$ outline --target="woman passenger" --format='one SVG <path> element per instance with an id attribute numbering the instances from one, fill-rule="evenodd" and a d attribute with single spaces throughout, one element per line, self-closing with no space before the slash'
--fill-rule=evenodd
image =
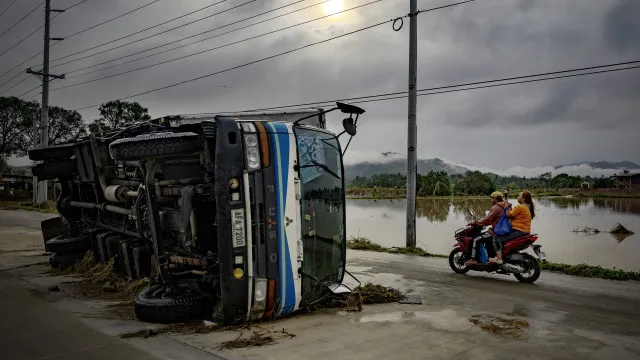
<path id="1" fill-rule="evenodd" d="M 507 210 L 506 215 L 510 220 L 511 224 L 511 233 L 499 236 L 494 234 L 494 244 L 496 251 L 496 257 L 488 260 L 492 263 L 503 264 L 502 255 L 502 244 L 510 240 L 530 234 L 531 230 L 531 224 L 532 220 L 535 216 L 535 207 L 532 200 L 532 194 L 528 191 L 522 191 L 517 198 L 519 204 L 511 209 L 512 204 L 508 203 L 506 205 Z"/>

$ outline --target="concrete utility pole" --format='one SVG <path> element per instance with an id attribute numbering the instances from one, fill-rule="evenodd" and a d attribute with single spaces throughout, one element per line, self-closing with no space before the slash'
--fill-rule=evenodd
<path id="1" fill-rule="evenodd" d="M 408 144 L 407 153 L 408 157 L 407 162 L 408 169 L 407 174 L 407 205 L 406 228 L 406 247 L 416 247 L 416 202 L 417 162 L 417 127 L 416 123 L 417 83 L 417 18 L 418 14 L 417 5 L 417 0 L 410 0 L 410 31 L 409 54 L 409 74 L 408 97 Z"/>
<path id="2" fill-rule="evenodd" d="M 39 145 L 37 140 L 38 134 L 38 128 L 34 126 L 34 146 L 48 147 L 48 127 L 49 129 L 48 114 L 49 86 L 50 78 L 62 79 L 65 75 L 53 75 L 49 74 L 49 56 L 50 40 L 64 40 L 61 38 L 50 38 L 50 12 L 64 12 L 64 10 L 52 10 L 50 6 L 51 0 L 46 0 L 45 5 L 44 47 L 43 56 L 43 68 L 41 72 L 34 71 L 29 68 L 25 72 L 40 76 L 42 80 L 42 95 L 41 114 L 39 127 L 42 131 Z M 48 199 L 47 192 L 47 181 L 38 182 L 37 178 L 34 176 L 33 191 L 33 200 L 34 204 L 42 203 Z"/>

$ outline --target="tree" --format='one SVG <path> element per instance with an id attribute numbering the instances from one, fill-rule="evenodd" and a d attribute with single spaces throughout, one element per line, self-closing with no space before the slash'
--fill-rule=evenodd
<path id="1" fill-rule="evenodd" d="M 59 107 L 53 106 L 48 109 L 49 133 L 48 141 L 49 145 L 55 145 L 79 139 L 87 134 L 87 129 L 80 114 L 74 110 L 69 110 Z M 20 155 L 25 155 L 27 149 L 32 147 L 33 141 L 33 131 L 24 131 L 23 136 L 25 141 L 28 145 Z M 39 110 L 38 108 L 38 114 L 40 114 Z"/>
<path id="2" fill-rule="evenodd" d="M 114 100 L 101 104 L 99 109 L 100 113 L 100 117 L 92 123 L 89 127 L 92 132 L 101 133 L 121 128 L 131 123 L 150 120 L 151 118 L 148 113 L 148 109 L 143 107 L 138 102 L 130 102 L 118 100 Z"/>
<path id="3" fill-rule="evenodd" d="M 496 187 L 492 180 L 485 174 L 479 171 L 468 171 L 465 175 L 456 186 L 456 190 L 461 193 L 465 195 L 490 195 L 494 190 L 495 192 Z"/>
<path id="4" fill-rule="evenodd" d="M 23 154 L 30 145 L 24 141 L 24 134 L 30 130 L 37 115 L 38 106 L 36 102 L 27 102 L 15 97 L 0 97 L 0 157 L 7 158 L 14 155 Z"/>
<path id="5" fill-rule="evenodd" d="M 4 157 L 0 156 L 0 172 L 8 172 L 9 170 L 9 168 L 6 160 Z"/>
<path id="6" fill-rule="evenodd" d="M 451 195 L 451 185 L 449 177 L 447 173 L 443 171 L 436 172 L 431 171 L 426 175 L 420 177 L 420 182 L 418 194 L 420 196 L 446 196 Z"/>

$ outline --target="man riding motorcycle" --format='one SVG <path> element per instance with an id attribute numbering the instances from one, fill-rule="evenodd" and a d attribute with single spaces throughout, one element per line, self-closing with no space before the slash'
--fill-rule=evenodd
<path id="1" fill-rule="evenodd" d="M 488 214 L 483 218 L 477 221 L 471 223 L 471 225 L 482 226 L 486 226 L 491 225 L 491 229 L 489 231 L 478 236 L 473 239 L 473 243 L 471 249 L 471 254 L 466 253 L 468 260 L 465 264 L 465 266 L 469 266 L 477 264 L 477 260 L 475 260 L 478 243 L 492 244 L 493 234 L 493 230 L 497 224 L 506 205 L 504 201 L 504 197 L 502 193 L 497 190 L 490 195 L 492 203 L 492 207 L 490 209 Z"/>

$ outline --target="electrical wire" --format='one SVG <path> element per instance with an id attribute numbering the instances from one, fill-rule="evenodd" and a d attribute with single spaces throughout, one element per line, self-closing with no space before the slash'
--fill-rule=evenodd
<path id="1" fill-rule="evenodd" d="M 1 14 L 0 12 L 0 18 L 7 10 L 8 12 L 8 9 L 18 0 L 13 0 L 2 12 Z"/>
<path id="2" fill-rule="evenodd" d="M 211 4 L 175 18 L 166 21 L 161 23 L 147 28 L 124 36 L 85 50 L 79 53 L 90 50 L 94 48 L 98 47 L 121 40 L 126 38 L 143 32 L 165 24 L 200 11 L 204 10 L 211 7 L 228 0 L 221 0 L 221 1 Z M 25 64 L 43 53 L 43 51 L 36 54 L 10 69 L 1 74 L 0 73 L 0 78 L 11 72 L 17 68 Z M 64 10 L 67 10 L 87 1 L 89 0 L 84 0 L 71 6 Z M 38 67 L 42 66 L 42 63 L 38 64 L 33 67 Z M 50 46 L 55 46 L 58 42 L 56 42 Z M 68 56 L 76 55 L 72 54 Z M 54 67 L 55 65 L 50 66 Z"/>
<path id="3" fill-rule="evenodd" d="M 66 11 L 69 10 L 86 2 L 90 0 L 82 0 L 78 2 L 62 10 Z"/>
<path id="4" fill-rule="evenodd" d="M 0 57 L 8 52 L 43 28 L 44 24 L 37 28 L 33 32 L 26 36 L 1 54 L 0 53 Z M 43 50 L 32 56 L 26 60 L 18 64 L 12 68 L 2 74 L 0 74 L 0 78 L 9 73 L 33 59 L 43 53 Z M 90 0 L 83 0 L 62 10 L 65 12 Z M 62 14 L 61 12 L 58 12 L 51 17 L 51 22 L 53 22 L 56 18 Z M 51 47 L 59 43 L 60 42 L 56 42 L 52 44 L 51 43 Z M 4 82 L 0 87 L 1 87 L 8 82 Z"/>
<path id="5" fill-rule="evenodd" d="M 436 87 L 420 89 L 416 91 L 421 93 L 416 96 L 423 96 L 454 92 L 473 90 L 511 85 L 566 78 L 621 71 L 640 68 L 640 65 L 622 67 L 611 69 L 583 72 L 586 70 L 591 70 L 624 65 L 636 64 L 640 63 L 640 60 L 610 64 L 572 69 L 527 75 L 481 81 Z M 384 93 L 380 94 L 313 102 L 248 110 L 220 112 L 221 113 L 258 112 L 274 110 L 279 110 L 291 108 L 298 108 L 306 106 L 318 106 L 335 104 L 337 102 L 348 102 L 352 104 L 382 101 L 405 98 L 408 97 L 407 91 L 400 92 Z M 187 116 L 209 115 L 213 113 L 192 113 L 194 114 L 183 114 Z M 577 72 L 584 71 L 578 74 L 573 74 L 553 76 L 548 75 L 565 74 L 569 72 Z M 511 80 L 532 78 L 533 77 L 538 77 L 538 79 L 534 79 L 514 81 Z M 470 85 L 480 85 L 482 84 L 490 84 L 492 85 L 474 86 Z M 503 82 L 499 84 L 494 84 L 497 82 Z"/>
<path id="6" fill-rule="evenodd" d="M 85 32 L 106 24 L 113 21 L 135 12 L 151 5 L 160 1 L 161 0 L 153 0 L 146 4 L 139 7 L 126 12 L 122 14 L 106 20 L 100 23 L 96 24 L 84 29 L 68 35 L 63 37 L 65 40 Z"/>
<path id="7" fill-rule="evenodd" d="M 306 24 L 327 18 L 339 14 L 344 13 L 377 3 L 384 0 L 375 0 L 370 2 L 324 16 L 319 17 L 282 28 L 247 38 L 215 47 L 172 59 L 141 67 L 106 76 L 77 83 L 63 86 L 51 89 L 51 91 L 73 87 L 95 82 L 107 79 L 154 67 L 164 64 L 180 60 L 216 50 L 241 43 L 269 35 Z"/>
<path id="8" fill-rule="evenodd" d="M 197 43 L 202 42 L 251 27 L 282 17 L 308 9 L 334 0 L 324 0 L 324 1 L 272 17 L 264 20 L 209 37 L 192 42 L 138 58 L 117 64 L 76 75 L 66 77 L 69 79 L 108 69 L 140 60 L 164 53 L 192 45 Z M 310 0 L 297 0 L 292 3 L 275 8 L 256 15 L 252 16 L 224 25 L 180 39 L 176 40 L 147 49 L 95 64 L 81 68 L 66 72 L 66 74 L 70 74 L 102 65 L 150 51 L 192 38 L 249 20 L 296 4 L 302 2 Z"/>
<path id="9" fill-rule="evenodd" d="M 26 75 L 23 79 L 16 83 L 11 86 L 5 90 L 4 90 L 2 94 L 4 94 L 8 92 L 12 89 L 21 84 L 32 77 L 31 75 Z M 18 73 L 13 78 L 9 79 L 10 80 L 4 83 L 6 83 L 14 79 L 21 75 L 25 75 L 22 73 Z"/>
<path id="10" fill-rule="evenodd" d="M 46 2 L 44 0 L 41 2 L 28 13 L 10 27 L 1 34 L 0 33 L 0 38 L 1 38 L 7 33 L 20 23 L 23 21 L 40 7 Z"/>
<path id="11" fill-rule="evenodd" d="M 157 88 L 139 93 L 116 99 L 114 100 L 121 100 L 128 99 L 139 96 L 174 87 L 213 76 L 221 74 L 268 60 L 293 53 L 304 49 L 332 41 L 344 37 L 375 28 L 385 24 L 391 23 L 398 18 L 394 18 L 374 24 L 349 32 L 323 40 L 307 44 L 299 47 L 246 63 L 212 73 Z M 75 109 L 77 111 L 101 106 L 99 104 L 93 105 Z M 453 5 L 448 5 L 422 11 L 423 13 L 440 9 L 451 6 Z M 412 15 L 406 15 L 402 17 L 414 16 Z"/>
<path id="12" fill-rule="evenodd" d="M 16 43 L 9 48 L 4 51 L 4 52 L 0 53 L 0 57 L 2 56 L 20 44 L 25 41 L 33 35 L 44 27 L 44 24 L 43 24 L 28 35 L 24 37 Z M 58 12 L 53 16 L 51 17 L 51 21 L 52 21 L 58 16 L 62 14 L 63 13 Z M 42 54 L 43 50 L 34 56 L 34 57 L 38 55 Z M 11 71 L 16 68 L 15 67 L 10 70 L 8 71 Z M 57 42 L 51 45 L 52 46 L 58 43 Z M 27 60 L 28 61 L 34 58 L 33 57 Z"/>
<path id="13" fill-rule="evenodd" d="M 53 63 L 73 56 L 81 54 L 86 52 L 124 39 L 163 25 L 176 20 L 190 15 L 227 1 L 228 0 L 221 0 L 217 2 L 183 15 L 146 28 L 120 37 L 92 47 L 70 54 L 52 60 Z M 51 65 L 52 67 L 64 65 L 106 52 L 148 39 L 152 37 L 160 35 L 185 26 L 216 16 L 220 14 L 258 0 L 251 0 L 247 2 L 236 6 L 221 12 L 210 15 L 155 34 L 150 36 L 121 45 L 87 56 L 73 60 L 53 65 Z"/>

